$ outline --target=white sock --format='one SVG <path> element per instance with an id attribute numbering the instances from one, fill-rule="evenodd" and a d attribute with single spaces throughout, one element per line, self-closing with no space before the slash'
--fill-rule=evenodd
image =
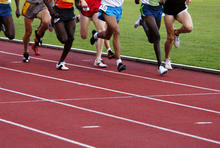
<path id="1" fill-rule="evenodd" d="M 98 32 L 97 32 L 94 34 L 94 38 L 97 39 L 98 39 L 98 35 L 97 37 Z"/>
<path id="2" fill-rule="evenodd" d="M 113 49 L 109 48 L 108 47 L 107 52 L 112 50 Z"/>
<path id="3" fill-rule="evenodd" d="M 119 63 L 122 63 L 122 60 L 121 59 L 117 59 L 116 62 L 116 63 L 118 67 Z"/>

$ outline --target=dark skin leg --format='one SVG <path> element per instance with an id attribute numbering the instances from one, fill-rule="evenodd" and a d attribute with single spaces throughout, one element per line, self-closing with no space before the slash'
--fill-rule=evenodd
<path id="1" fill-rule="evenodd" d="M 6 37 L 8 37 L 10 39 L 14 39 L 15 37 L 15 33 L 14 22 L 12 18 L 12 16 L 10 16 L 1 20 L 1 23 L 4 24 L 5 28 L 6 29 L 4 33 Z"/>
<path id="2" fill-rule="evenodd" d="M 55 25 L 55 29 L 57 37 L 60 42 L 64 44 L 64 48 L 63 52 L 59 61 L 59 63 L 64 61 L 70 50 L 71 49 L 74 38 L 75 28 L 75 21 L 73 20 L 66 22 L 60 22 L 56 24 Z"/>
<path id="3" fill-rule="evenodd" d="M 158 67 L 160 66 L 162 62 L 161 59 L 160 41 L 160 37 L 159 30 L 161 22 L 161 20 L 157 20 L 157 22 L 153 16 L 145 16 L 143 19 L 144 22 L 142 23 L 144 24 L 143 27 L 146 34 L 150 43 L 153 43 L 154 47 L 154 49 L 158 63 Z"/>

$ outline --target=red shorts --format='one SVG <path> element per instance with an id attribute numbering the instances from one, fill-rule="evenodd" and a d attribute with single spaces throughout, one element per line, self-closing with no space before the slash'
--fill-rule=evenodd
<path id="1" fill-rule="evenodd" d="M 89 8 L 89 11 L 87 11 L 81 10 L 81 13 L 85 16 L 90 17 L 95 13 L 99 12 L 99 8 L 101 4 L 101 0 L 86 0 L 87 3 Z"/>

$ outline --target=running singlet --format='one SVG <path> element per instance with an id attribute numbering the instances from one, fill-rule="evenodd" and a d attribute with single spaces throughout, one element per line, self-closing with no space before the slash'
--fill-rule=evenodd
<path id="1" fill-rule="evenodd" d="M 0 0 L 0 4 L 10 4 L 11 2 L 11 0 Z"/>
<path id="2" fill-rule="evenodd" d="M 114 7 L 118 7 L 122 6 L 122 5 L 124 1 L 125 0 L 101 0 L 101 4 L 104 5 Z"/>
<path id="3" fill-rule="evenodd" d="M 74 3 L 74 0 L 54 0 L 55 4 L 55 6 L 57 6 L 59 8 L 72 8 Z"/>
<path id="4" fill-rule="evenodd" d="M 143 4 L 147 4 L 151 6 L 159 6 L 160 4 L 159 5 L 160 0 L 141 0 Z"/>

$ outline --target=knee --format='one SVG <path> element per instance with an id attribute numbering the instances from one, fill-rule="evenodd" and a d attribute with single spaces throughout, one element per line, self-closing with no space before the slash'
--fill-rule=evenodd
<path id="1" fill-rule="evenodd" d="M 192 33 L 193 27 L 192 25 L 187 25 L 189 26 L 185 26 L 185 28 L 186 32 L 190 33 L 191 31 Z"/>
<path id="2" fill-rule="evenodd" d="M 116 28 L 113 32 L 114 35 L 116 35 L 120 36 L 120 32 L 119 28 Z"/>
<path id="3" fill-rule="evenodd" d="M 169 34 L 167 37 L 167 41 L 169 42 L 173 42 L 174 38 L 174 34 Z"/>
<path id="4" fill-rule="evenodd" d="M 158 32 L 154 34 L 152 38 L 153 38 L 153 43 L 158 42 L 160 42 L 160 36 L 159 32 Z"/>
<path id="5" fill-rule="evenodd" d="M 67 43 L 68 39 L 69 38 L 64 37 L 60 37 L 58 38 L 61 43 L 63 44 Z"/>
<path id="6" fill-rule="evenodd" d="M 82 34 L 81 35 L 82 40 L 83 39 L 87 39 L 88 37 L 88 35 Z"/>

